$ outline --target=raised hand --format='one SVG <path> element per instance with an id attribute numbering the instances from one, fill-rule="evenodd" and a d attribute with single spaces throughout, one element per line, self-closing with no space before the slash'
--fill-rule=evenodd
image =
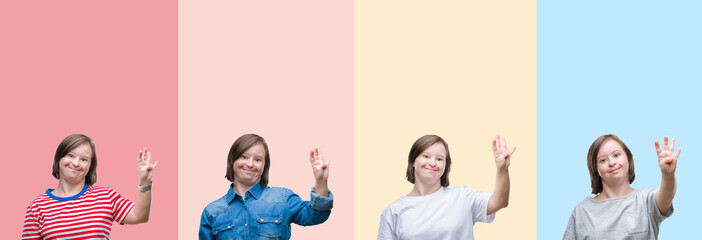
<path id="1" fill-rule="evenodd" d="M 494 140 L 493 138 L 492 144 L 492 148 L 494 155 L 496 165 L 498 170 L 506 169 L 509 167 L 512 154 L 516 151 L 516 146 L 510 151 L 508 150 L 505 138 L 500 139 L 499 133 Z"/>
<path id="2" fill-rule="evenodd" d="M 327 181 L 329 174 L 329 169 L 330 161 L 324 159 L 323 155 L 321 154 L 317 148 L 310 152 L 310 161 L 316 182 L 321 183 Z"/>
<path id="3" fill-rule="evenodd" d="M 672 137 L 670 146 L 668 146 L 668 136 L 664 136 L 664 143 L 663 148 L 661 148 L 658 140 L 655 141 L 655 147 L 658 158 L 659 166 L 662 174 L 674 174 L 676 169 L 678 156 L 679 156 L 681 152 L 681 148 L 678 148 L 677 154 L 675 151 L 675 139 Z"/>
<path id="4" fill-rule="evenodd" d="M 158 162 L 151 163 L 151 152 L 146 147 L 141 151 L 140 151 L 137 157 L 137 163 L 139 179 L 139 185 L 146 186 L 144 185 L 149 185 L 152 180 L 155 168 L 158 164 Z"/>

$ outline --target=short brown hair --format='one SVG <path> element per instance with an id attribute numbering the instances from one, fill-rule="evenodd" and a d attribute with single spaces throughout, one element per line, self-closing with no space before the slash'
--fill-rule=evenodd
<path id="1" fill-rule="evenodd" d="M 587 157 L 587 163 L 590 175 L 592 192 L 594 194 L 598 194 L 602 192 L 603 188 L 602 179 L 598 172 L 597 165 L 597 155 L 601 147 L 606 141 L 610 139 L 615 141 L 621 145 L 627 157 L 629 166 L 628 170 L 629 178 L 629 183 L 633 183 L 635 178 L 634 165 L 634 161 L 633 156 L 631 152 L 624 142 L 619 139 L 616 135 L 611 134 L 607 134 L 599 137 L 594 141 L 589 149 Z"/>
<path id="2" fill-rule="evenodd" d="M 432 145 L 439 142 L 443 144 L 446 150 L 445 169 L 443 174 L 441 177 L 441 186 L 445 187 L 449 186 L 449 175 L 451 163 L 451 159 L 448 145 L 444 139 L 439 136 L 435 135 L 424 135 L 415 141 L 409 153 L 408 160 L 408 166 L 406 172 L 406 177 L 409 182 L 414 184 L 415 182 L 414 168 L 413 165 L 417 157 L 421 154 L 428 148 Z"/>
<path id="3" fill-rule="evenodd" d="M 96 153 L 95 146 L 91 138 L 85 135 L 81 134 L 72 134 L 63 139 L 59 145 L 56 151 L 53 164 L 52 174 L 56 179 L 60 179 L 60 160 L 65 156 L 71 151 L 81 145 L 85 143 L 89 143 L 92 151 L 91 162 L 88 172 L 85 178 L 85 184 L 90 185 L 94 184 L 97 180 L 97 157 Z"/>
<path id="4" fill-rule="evenodd" d="M 231 182 L 235 182 L 235 174 L 233 169 L 235 160 L 241 157 L 245 151 L 254 145 L 260 143 L 262 144 L 265 150 L 265 162 L 263 171 L 261 175 L 260 183 L 261 187 L 267 186 L 268 182 L 268 174 L 270 166 L 270 156 L 267 144 L 265 140 L 261 136 L 254 134 L 246 134 L 239 137 L 233 144 L 230 149 L 227 159 L 227 168 L 225 178 Z"/>

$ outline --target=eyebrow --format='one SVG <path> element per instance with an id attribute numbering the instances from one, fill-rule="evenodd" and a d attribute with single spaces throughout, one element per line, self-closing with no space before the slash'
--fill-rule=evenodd
<path id="1" fill-rule="evenodd" d="M 424 151 L 426 152 L 422 152 L 422 154 L 432 155 L 434 154 L 429 153 L 431 152 Z M 436 154 L 436 156 L 442 157 L 445 158 L 445 155 L 440 154 Z"/>
<path id="2" fill-rule="evenodd" d="M 616 149 L 611 152 L 610 153 L 610 154 L 613 153 L 623 151 L 623 150 Z M 608 154 L 604 154 L 606 155 L 598 155 L 597 157 L 598 159 L 605 156 L 610 155 Z"/>

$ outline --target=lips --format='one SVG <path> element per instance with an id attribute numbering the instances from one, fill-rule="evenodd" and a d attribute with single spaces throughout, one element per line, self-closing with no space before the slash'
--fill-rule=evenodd
<path id="1" fill-rule="evenodd" d="M 74 171 L 79 172 L 82 170 L 70 167 L 66 167 L 69 169 Z"/>
<path id="2" fill-rule="evenodd" d="M 438 172 L 438 169 L 437 169 L 423 168 L 426 170 L 434 172 Z"/>
<path id="3" fill-rule="evenodd" d="M 612 173 L 616 172 L 622 168 L 621 167 L 608 171 L 608 173 Z"/>

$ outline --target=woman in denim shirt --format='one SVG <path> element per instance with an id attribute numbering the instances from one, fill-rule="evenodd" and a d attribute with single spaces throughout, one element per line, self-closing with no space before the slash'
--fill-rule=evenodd
<path id="1" fill-rule="evenodd" d="M 226 195 L 208 205 L 202 213 L 199 234 L 199 239 L 289 239 L 291 235 L 290 223 L 306 226 L 320 224 L 327 220 L 330 214 L 333 203 L 333 195 L 328 189 L 327 182 L 329 171 L 329 161 L 324 159 L 317 149 L 310 152 L 310 160 L 315 178 L 315 187 L 311 188 L 311 201 L 304 201 L 296 194 L 289 189 L 267 186 L 270 163 L 270 157 L 267 144 L 262 137 L 254 134 L 247 134 L 238 138 L 231 147 L 227 160 L 227 167 L 226 178 L 232 182 Z"/>

